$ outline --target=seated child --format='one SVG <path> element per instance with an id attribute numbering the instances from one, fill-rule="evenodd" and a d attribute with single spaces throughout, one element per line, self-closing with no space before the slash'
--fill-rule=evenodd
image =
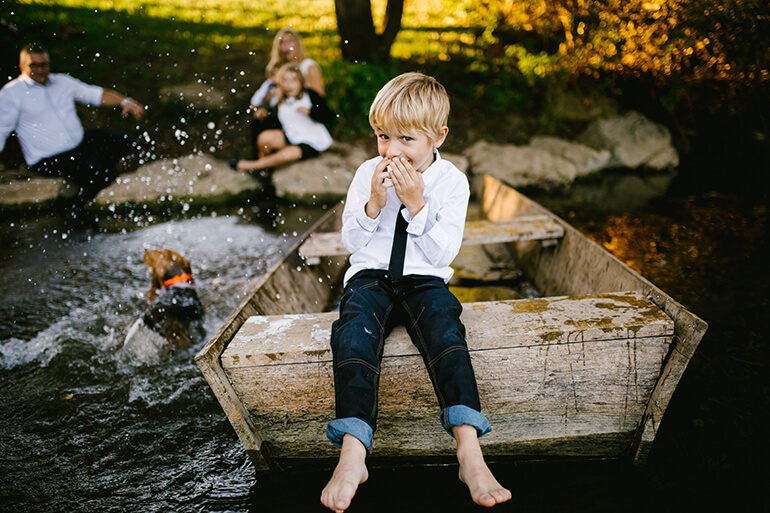
<path id="1" fill-rule="evenodd" d="M 478 438 L 492 429 L 480 409 L 479 395 L 460 317 L 462 307 L 445 285 L 453 274 L 450 264 L 460 250 L 470 192 L 467 177 L 452 164 L 441 158 L 437 150 L 448 135 L 449 100 L 445 90 L 434 78 L 418 73 L 408 73 L 394 78 L 380 90 L 370 109 L 369 120 L 377 138 L 379 156 L 360 165 L 349 188 L 343 214 L 342 241 L 351 254 L 338 320 L 333 324 L 331 337 L 337 418 L 329 423 L 326 436 L 342 450 L 335 471 L 321 494 L 321 503 L 336 512 L 347 510 L 359 485 L 369 477 L 364 458 L 371 451 L 376 428 L 379 374 L 385 340 L 395 325 L 404 323 L 414 344 L 420 350 L 440 405 L 439 420 L 446 431 L 456 439 L 460 478 L 468 487 L 475 503 L 488 507 L 510 499 L 512 494 L 498 483 L 484 461 Z"/>
<path id="2" fill-rule="evenodd" d="M 276 72 L 276 82 L 280 85 L 281 95 L 277 109 L 277 115 L 282 128 L 264 130 L 259 135 L 257 141 L 259 159 L 255 160 L 234 160 L 230 162 L 233 169 L 245 171 L 261 171 L 294 161 L 307 159 L 315 157 L 332 145 L 332 137 L 324 124 L 331 124 L 335 118 L 323 97 L 311 89 L 306 89 L 303 76 L 296 64 L 287 63 Z"/>

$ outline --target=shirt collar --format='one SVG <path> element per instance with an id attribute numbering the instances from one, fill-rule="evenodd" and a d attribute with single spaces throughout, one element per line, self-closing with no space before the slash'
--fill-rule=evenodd
<path id="1" fill-rule="evenodd" d="M 426 186 L 430 186 L 437 178 L 440 173 L 439 169 L 441 166 L 441 162 L 442 160 L 439 153 L 437 149 L 434 149 L 434 160 L 432 164 L 422 173 L 423 177 L 423 182 Z"/>
<path id="2" fill-rule="evenodd" d="M 49 74 L 48 79 L 46 84 L 41 84 L 33 79 L 28 75 L 24 74 L 20 74 L 19 79 L 25 83 L 29 87 L 39 86 L 40 87 L 45 87 L 52 82 L 52 74 Z"/>

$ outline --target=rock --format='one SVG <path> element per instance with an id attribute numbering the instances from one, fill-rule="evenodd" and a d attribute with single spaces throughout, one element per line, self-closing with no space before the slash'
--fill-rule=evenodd
<path id="1" fill-rule="evenodd" d="M 191 108 L 198 110 L 219 110 L 223 109 L 228 105 L 225 93 L 209 85 L 198 83 L 171 86 L 162 88 L 159 93 L 161 102 L 168 103 L 179 103 Z"/>
<path id="2" fill-rule="evenodd" d="M 280 167 L 273 174 L 272 181 L 277 196 L 295 202 L 305 204 L 327 203 L 339 201 L 345 197 L 356 170 L 362 163 L 370 157 L 362 148 L 336 142 L 330 149 L 324 152 L 316 158 L 306 160 Z"/>
<path id="3" fill-rule="evenodd" d="M 534 136 L 530 142 L 530 147 L 542 150 L 564 159 L 574 164 L 576 168 L 577 176 L 583 176 L 600 170 L 606 168 L 609 163 L 612 154 L 607 150 L 596 150 L 585 145 L 549 136 Z"/>
<path id="4" fill-rule="evenodd" d="M 93 201 L 92 206 L 108 207 L 123 204 L 140 205 L 167 204 L 172 202 L 179 204 L 193 202 L 197 205 L 222 203 L 234 197 L 260 191 L 262 186 L 257 179 L 247 174 L 231 170 L 228 163 L 217 160 L 208 155 L 189 155 L 184 157 L 158 160 L 142 166 L 133 172 L 121 175 L 111 185 L 99 192 Z"/>
<path id="5" fill-rule="evenodd" d="M 637 112 L 631 111 L 623 116 L 601 119 L 591 123 L 576 140 L 598 150 L 609 150 L 612 155 L 609 165 L 615 167 L 635 168 L 644 166 L 659 170 L 678 167 L 679 161 L 678 155 L 672 144 L 670 132 L 665 126 L 653 122 Z"/>
<path id="6" fill-rule="evenodd" d="M 73 198 L 78 194 L 79 188 L 71 182 L 62 178 L 47 178 L 26 173 L 6 172 L 0 178 L 0 210 L 25 210 L 31 208 L 45 208 L 54 204 L 63 199 Z"/>
<path id="7" fill-rule="evenodd" d="M 646 162 L 646 166 L 656 170 L 673 169 L 679 165 L 679 155 L 673 145 L 670 145 Z"/>
<path id="8" fill-rule="evenodd" d="M 497 178 L 513 187 L 523 187 L 534 186 L 549 189 L 549 188 L 569 186 L 577 175 L 577 167 L 572 163 L 565 159 L 538 148 L 487 143 L 483 140 L 471 146 L 465 153 L 468 158 L 471 172 L 476 175 L 483 174 L 488 174 Z"/>

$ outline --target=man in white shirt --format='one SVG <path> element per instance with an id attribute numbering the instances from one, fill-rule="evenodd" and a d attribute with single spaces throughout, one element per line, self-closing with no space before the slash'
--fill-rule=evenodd
<path id="1" fill-rule="evenodd" d="M 46 50 L 38 44 L 29 44 L 20 51 L 20 76 L 5 85 L 0 92 L 0 151 L 4 150 L 7 137 L 15 130 L 28 166 L 37 173 L 46 176 L 60 176 L 74 181 L 81 189 L 81 193 L 87 200 L 112 180 L 112 167 L 132 150 L 134 146 L 127 135 L 105 130 L 84 130 L 76 111 L 76 102 L 91 105 L 120 106 L 124 116 L 130 113 L 139 120 L 146 110 L 141 103 L 114 91 L 86 84 L 65 74 L 50 73 L 50 59 Z"/>

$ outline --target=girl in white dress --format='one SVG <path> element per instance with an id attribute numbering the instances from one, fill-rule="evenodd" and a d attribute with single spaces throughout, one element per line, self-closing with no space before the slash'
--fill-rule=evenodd
<path id="1" fill-rule="evenodd" d="M 285 28 L 278 31 L 273 41 L 269 63 L 266 67 L 266 74 L 267 78 L 251 99 L 250 109 L 253 115 L 250 125 L 250 141 L 255 147 L 254 157 L 258 157 L 257 144 L 258 138 L 262 131 L 270 129 L 279 129 L 280 125 L 275 112 L 278 100 L 277 95 L 273 94 L 277 89 L 277 85 L 274 80 L 276 73 L 284 64 L 291 63 L 297 64 L 305 80 L 306 87 L 313 90 L 322 96 L 325 96 L 322 72 L 320 65 L 307 55 L 302 38 L 294 28 Z"/>
<path id="2" fill-rule="evenodd" d="M 330 125 L 335 119 L 324 98 L 314 90 L 306 87 L 304 75 L 295 63 L 286 63 L 276 72 L 276 81 L 280 88 L 281 97 L 278 104 L 278 118 L 282 128 L 266 130 L 260 133 L 257 142 L 259 159 L 255 160 L 232 160 L 231 165 L 234 169 L 244 171 L 262 171 L 291 162 L 315 157 L 330 147 L 333 141 L 326 125 Z"/>

